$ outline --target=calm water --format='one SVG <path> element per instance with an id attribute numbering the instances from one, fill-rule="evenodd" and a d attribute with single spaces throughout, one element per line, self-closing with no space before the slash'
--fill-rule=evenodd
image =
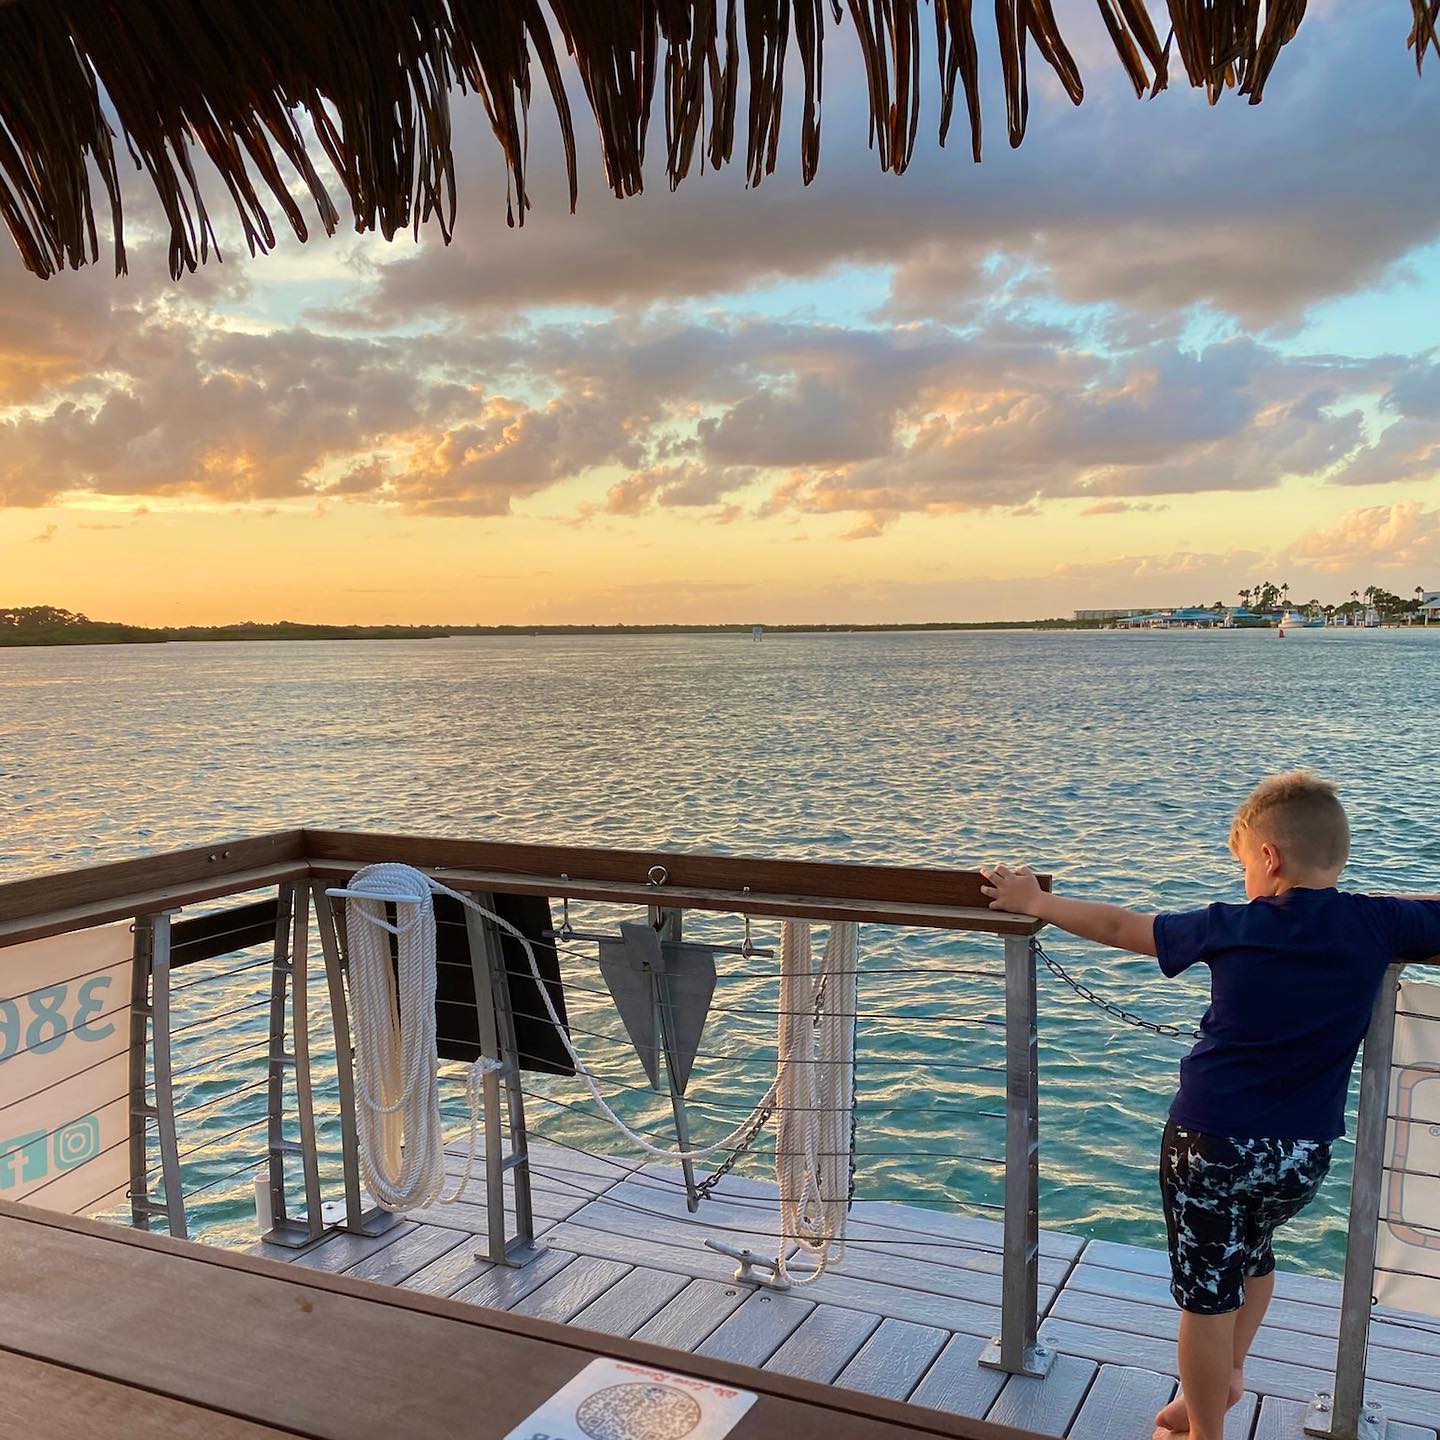
<path id="1" fill-rule="evenodd" d="M 1224 841 L 1232 806 L 1265 772 L 1304 763 L 1342 780 L 1356 838 L 1349 884 L 1392 891 L 1438 888 L 1440 778 L 1432 725 L 1440 703 L 1440 632 L 1225 634 L 1018 633 L 562 639 L 172 646 L 0 652 L 0 880 L 297 824 L 962 867 L 1003 859 L 1050 869 L 1065 892 L 1166 909 L 1242 897 Z M 870 928 L 862 933 L 863 964 L 875 973 L 862 980 L 858 1194 L 960 1209 L 999 1200 L 998 1171 L 966 1156 L 999 1156 L 1003 1089 L 983 1067 L 1003 1060 L 999 1027 L 962 1020 L 1001 1015 L 997 980 L 952 972 L 998 965 L 993 939 Z M 1172 1040 L 1117 1027 L 1041 973 L 1043 1224 L 1136 1243 L 1162 1243 L 1153 1158 L 1183 1047 Z M 263 1077 L 263 1049 L 235 1050 L 264 1035 L 263 1008 L 188 1030 L 178 1064 L 187 1179 L 204 1228 L 238 1238 L 253 1228 L 245 1166 L 259 1155 L 263 1090 L 230 1093 Z M 701 1135 L 718 1139 L 763 1089 L 773 1057 L 773 990 L 760 961 L 721 956 L 721 986 L 690 1090 Z M 1203 980 L 1164 981 L 1149 963 L 1051 934 L 1048 948 L 1110 996 L 1152 1017 L 1194 1023 L 1204 1006 Z M 574 994 L 577 1041 L 632 1118 L 660 1125 L 667 1112 L 635 1089 L 644 1079 L 604 1002 Z M 1344 1146 L 1322 1200 L 1287 1233 L 1283 1260 L 1338 1274 L 1349 1158 Z M 262 968 L 194 985 L 177 996 L 177 1022 L 227 1012 L 264 994 Z M 575 1144 L 615 1152 L 617 1142 L 597 1120 L 536 1098 L 534 1128 Z M 737 920 L 694 917 L 690 933 L 738 942 Z M 575 1083 L 535 1079 L 528 1088 L 576 1104 Z M 598 983 L 587 958 L 573 957 L 566 974 L 585 985 Z M 596 907 L 574 908 L 577 924 L 614 921 Z"/>

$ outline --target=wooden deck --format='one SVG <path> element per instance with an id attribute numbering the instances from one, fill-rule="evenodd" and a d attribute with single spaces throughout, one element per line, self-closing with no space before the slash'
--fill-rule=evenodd
<path id="1" fill-rule="evenodd" d="M 999 1323 L 1001 1230 L 997 1222 L 872 1201 L 855 1205 L 845 1261 L 815 1284 L 782 1293 L 734 1284 L 734 1262 L 704 1247 L 705 1236 L 773 1253 L 774 1186 L 733 1176 L 723 1183 L 726 1199 L 706 1202 L 699 1217 L 687 1213 L 678 1169 L 622 1163 L 536 1141 L 532 1148 L 533 1200 L 545 1253 L 522 1270 L 499 1268 L 474 1258 L 487 1219 L 484 1205 L 461 1198 L 401 1221 L 379 1238 L 334 1235 L 299 1253 L 262 1245 L 251 1251 L 302 1265 L 639 1340 L 1074 1440 L 1149 1440 L 1155 1410 L 1174 1396 L 1177 1313 L 1168 1293 L 1166 1256 L 1158 1251 L 1042 1231 L 1040 1267 L 1041 1337 L 1061 1352 L 1045 1380 L 1009 1377 L 975 1363 Z M 1340 1287 L 1335 1281 L 1284 1271 L 1247 1369 L 1248 1393 L 1230 1415 L 1226 1440 L 1297 1440 L 1312 1392 L 1331 1388 Z M 1379 1309 L 1371 1334 L 1367 1398 L 1386 1406 L 1390 1440 L 1435 1440 L 1440 1414 L 1440 1323 L 1409 1329 L 1399 1315 Z M 458 1175 L 464 1154 L 450 1160 Z"/>
<path id="2" fill-rule="evenodd" d="M 496 1440 L 516 1429 L 529 1434 L 528 1417 L 597 1358 L 686 1374 L 716 1385 L 749 1391 L 755 1398 L 731 1432 L 732 1440 L 1044 1440 L 1041 1436 L 717 1359 L 678 1355 L 651 1343 L 592 1332 L 423 1293 L 379 1287 L 348 1278 L 0 1201 L 0 1272 L 4 1277 L 0 1332 L 0 1436 L 24 1440 L 274 1440 L 282 1436 L 319 1440 Z"/>

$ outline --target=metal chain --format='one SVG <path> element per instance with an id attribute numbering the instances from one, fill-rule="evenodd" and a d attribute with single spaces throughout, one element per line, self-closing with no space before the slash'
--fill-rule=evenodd
<path id="1" fill-rule="evenodd" d="M 740 1139 L 721 1164 L 705 1179 L 695 1185 L 694 1193 L 697 1200 L 708 1199 L 718 1185 L 730 1172 L 754 1143 L 775 1111 L 775 1102 L 772 1097 L 771 1102 L 758 1114 L 749 1132 Z"/>
<path id="2" fill-rule="evenodd" d="M 1099 995 L 1088 986 L 1072 977 L 1041 945 L 1038 940 L 1031 938 L 1032 953 L 1040 958 L 1051 972 L 1084 999 L 1104 1012 L 1114 1020 L 1170 1038 L 1201 1038 L 1202 1031 L 1184 1029 L 1178 1025 L 1151 1021 Z"/>
<path id="3" fill-rule="evenodd" d="M 753 1125 L 738 1141 L 721 1165 L 706 1178 L 695 1185 L 694 1194 L 697 1201 L 709 1198 L 716 1187 L 730 1172 L 755 1142 L 775 1112 L 777 1100 L 773 1095 L 768 1104 L 756 1115 Z M 821 976 L 814 995 L 814 1020 L 818 1024 L 823 1004 L 829 973 L 825 972 Z M 852 1129 L 852 1144 L 850 1190 L 852 1200 L 854 1191 L 854 1135 Z"/>

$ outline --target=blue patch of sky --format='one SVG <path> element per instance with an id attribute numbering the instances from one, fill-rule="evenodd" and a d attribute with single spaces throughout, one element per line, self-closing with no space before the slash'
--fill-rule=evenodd
<path id="1" fill-rule="evenodd" d="M 1440 315 L 1440 245 L 1429 245 L 1410 252 L 1381 283 L 1313 305 L 1298 328 L 1273 340 L 1278 351 L 1291 354 L 1338 353 L 1362 358 L 1390 354 L 1413 355 L 1437 349 L 1437 319 Z"/>
<path id="2" fill-rule="evenodd" d="M 698 298 L 683 306 L 698 318 L 717 312 L 772 320 L 804 322 L 859 329 L 872 328 L 874 314 L 884 303 L 890 288 L 890 267 L 881 265 L 842 265 L 815 276 L 779 280 L 737 292 Z"/>

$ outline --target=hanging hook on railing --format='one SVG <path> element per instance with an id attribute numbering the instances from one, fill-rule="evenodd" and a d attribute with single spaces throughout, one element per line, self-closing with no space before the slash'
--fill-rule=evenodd
<path id="1" fill-rule="evenodd" d="M 743 957 L 747 959 L 754 958 L 756 951 L 752 940 L 750 915 L 747 911 L 743 916 L 744 928 L 744 936 L 740 952 Z M 750 893 L 750 886 L 744 886 L 742 893 L 747 897 Z"/>
<path id="2" fill-rule="evenodd" d="M 562 923 L 558 932 L 558 938 L 567 941 L 572 940 L 575 936 L 575 932 L 571 924 L 569 913 L 569 896 L 565 894 L 562 898 Z M 560 879 L 566 883 L 569 879 L 568 874 L 561 873 Z"/>

